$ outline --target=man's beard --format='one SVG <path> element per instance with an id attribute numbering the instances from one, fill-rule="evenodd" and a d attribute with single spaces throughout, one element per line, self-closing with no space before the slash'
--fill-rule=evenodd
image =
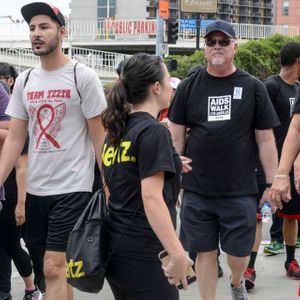
<path id="1" fill-rule="evenodd" d="M 213 56 L 211 60 L 212 65 L 223 65 L 224 63 L 224 58 L 222 54 L 222 56 L 218 55 L 219 56 Z"/>
<path id="2" fill-rule="evenodd" d="M 34 48 L 32 48 L 33 51 L 35 55 L 39 56 L 41 56 L 39 57 L 44 56 L 49 54 L 55 50 L 56 50 L 59 45 L 59 39 L 57 38 L 56 40 L 51 42 L 47 47 L 48 48 L 42 51 L 38 50 L 34 50 Z"/>

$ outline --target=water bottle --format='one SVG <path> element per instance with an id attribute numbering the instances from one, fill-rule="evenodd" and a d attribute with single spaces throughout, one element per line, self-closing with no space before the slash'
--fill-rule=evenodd
<path id="1" fill-rule="evenodd" d="M 263 223 L 265 223 L 269 222 L 272 217 L 272 210 L 271 205 L 267 202 L 265 202 L 262 207 L 261 210 L 261 219 Z"/>

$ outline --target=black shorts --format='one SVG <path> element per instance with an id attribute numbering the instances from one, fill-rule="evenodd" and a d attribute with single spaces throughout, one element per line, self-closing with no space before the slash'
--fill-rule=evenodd
<path id="1" fill-rule="evenodd" d="M 65 252 L 70 231 L 72 230 L 76 222 L 91 198 L 91 192 L 76 192 L 72 193 L 49 196 L 36 196 L 31 194 L 27 194 L 26 205 L 26 216 L 25 239 L 26 242 L 29 246 L 38 248 L 43 250 Z"/>
<path id="2" fill-rule="evenodd" d="M 290 219 L 300 219 L 300 196 L 297 192 L 294 185 L 294 178 L 292 175 L 290 179 L 291 181 L 291 199 L 288 203 L 284 202 L 283 203 L 283 209 L 278 211 L 278 216 L 283 218 Z"/>
<path id="3" fill-rule="evenodd" d="M 232 256 L 243 257 L 250 255 L 255 238 L 256 224 L 256 209 L 257 205 L 256 196 L 252 195 L 235 197 L 219 197 L 203 196 L 193 192 L 188 191 L 184 191 L 183 196 L 181 212 L 181 223 L 180 238 L 186 250 L 190 252 L 206 252 L 218 249 L 219 239 L 223 251 Z"/>

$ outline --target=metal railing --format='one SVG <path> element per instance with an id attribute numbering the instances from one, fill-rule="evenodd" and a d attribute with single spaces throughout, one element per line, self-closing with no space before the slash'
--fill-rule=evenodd
<path id="1" fill-rule="evenodd" d="M 71 43 L 74 42 L 86 42 L 84 41 L 94 42 L 129 41 L 155 41 L 156 31 L 156 20 L 106 20 L 92 21 L 88 20 L 76 21 L 69 20 L 67 26 L 67 34 L 66 41 Z M 290 36 L 295 36 L 300 35 L 300 31 L 299 27 L 287 26 L 263 25 L 235 23 L 233 25 L 237 32 L 238 37 L 241 39 L 250 39 L 265 38 L 275 33 L 279 33 Z M 6 23 L 4 24 L 0 24 L 0 43 L 5 41 L 10 43 L 24 41 L 28 41 L 28 25 L 25 23 Z M 196 33 L 196 29 L 189 29 L 179 28 L 179 41 L 187 41 L 195 37 Z M 200 34 L 202 37 L 205 33 L 205 30 L 201 29 Z"/>
<path id="2" fill-rule="evenodd" d="M 116 70 L 119 63 L 130 55 L 116 53 L 75 47 L 64 49 L 64 50 L 70 57 L 80 62 L 81 62 L 95 70 L 98 76 L 104 81 L 109 81 L 112 79 L 117 77 Z M 38 66 L 40 62 L 39 57 L 34 54 L 31 49 L 19 48 L 13 48 L 8 47 L 4 48 L 0 48 L 0 60 L 14 65 L 19 71 L 23 71 L 24 69 Z"/>

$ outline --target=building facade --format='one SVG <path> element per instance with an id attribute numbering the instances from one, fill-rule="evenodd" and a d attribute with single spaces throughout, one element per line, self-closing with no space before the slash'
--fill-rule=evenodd
<path id="1" fill-rule="evenodd" d="M 101 20 L 109 18 L 116 19 L 145 19 L 148 17 L 148 13 L 146 9 L 147 5 L 147 0 L 88 0 L 72 0 L 70 4 L 71 13 L 70 16 L 71 20 Z"/>
<path id="2" fill-rule="evenodd" d="M 84 0 L 72 0 L 70 5 L 71 11 L 71 19 L 75 20 L 80 19 L 99 20 L 108 18 L 119 19 L 139 19 L 156 18 L 156 0 Z M 218 0 L 217 12 L 213 14 L 201 14 L 201 19 L 222 19 L 234 23 L 259 24 L 267 25 L 275 23 L 275 0 Z M 180 0 L 169 0 L 169 18 L 195 18 L 194 14 L 180 12 Z M 278 0 L 278 3 L 283 2 L 298 2 L 300 7 L 300 0 Z"/>
<path id="3" fill-rule="evenodd" d="M 295 26 L 300 27 L 300 0 L 277 0 L 277 7 L 276 24 L 278 25 Z"/>

